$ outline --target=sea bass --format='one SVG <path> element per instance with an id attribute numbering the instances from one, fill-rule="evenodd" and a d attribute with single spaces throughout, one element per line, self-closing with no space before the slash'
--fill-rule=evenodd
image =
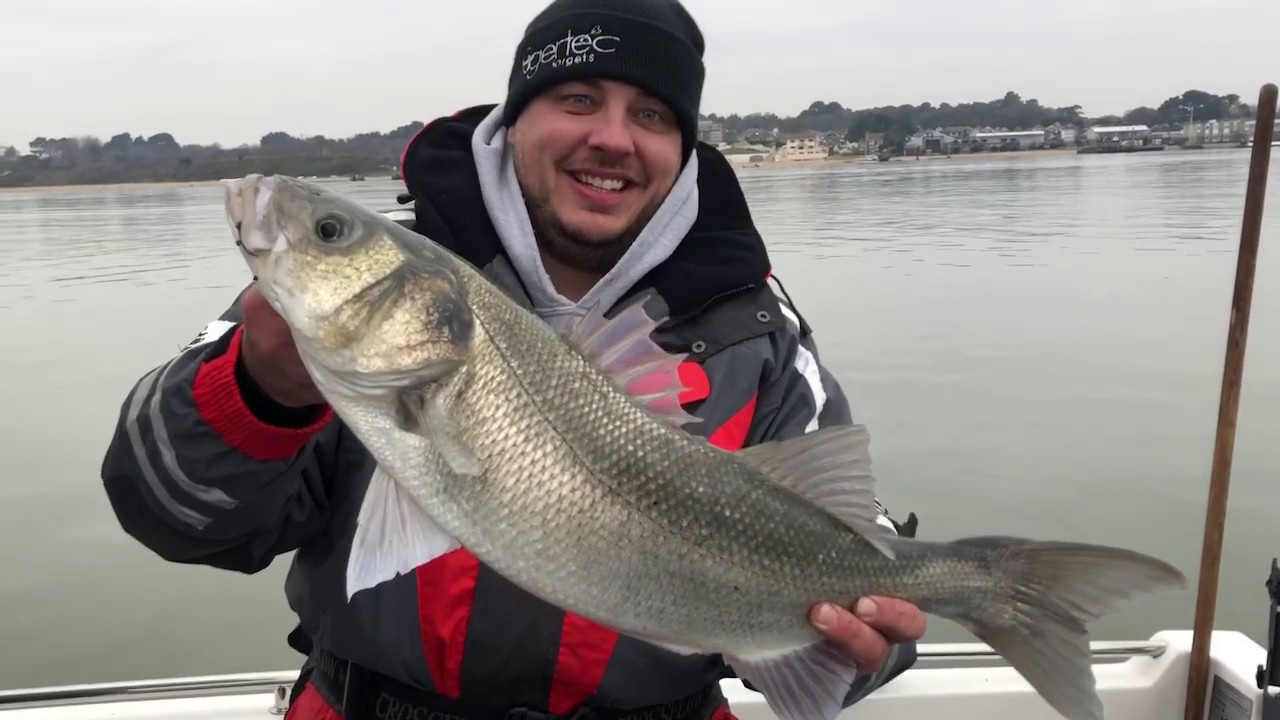
<path id="1" fill-rule="evenodd" d="M 941 544 L 897 537 L 877 523 L 867 429 L 860 425 L 835 427 L 731 453 L 681 429 L 694 419 L 679 404 L 681 355 L 666 352 L 649 337 L 663 319 L 649 317 L 643 297 L 612 315 L 597 307 L 568 330 L 556 332 L 451 251 L 340 195 L 290 177 L 254 175 L 227 183 L 227 209 L 236 240 L 264 295 L 290 326 L 302 361 L 335 412 L 378 463 L 360 511 L 348 569 L 348 597 L 460 546 L 525 590 L 563 609 L 674 652 L 720 654 L 737 675 L 758 689 L 781 720 L 829 720 L 838 714 L 857 669 L 807 622 L 809 607 L 827 599 L 847 605 L 866 594 L 905 598 L 924 611 L 956 621 L 999 652 L 1060 714 L 1073 720 L 1104 718 L 1090 662 L 1086 625 L 1142 592 L 1185 587 L 1185 577 L 1170 564 L 1127 549 L 986 535 Z"/>

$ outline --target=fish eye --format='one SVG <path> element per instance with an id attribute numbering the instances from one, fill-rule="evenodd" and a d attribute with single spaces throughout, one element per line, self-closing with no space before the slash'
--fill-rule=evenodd
<path id="1" fill-rule="evenodd" d="M 332 214 L 321 217 L 317 221 L 315 227 L 316 233 L 320 239 L 326 242 L 334 242 L 341 239 L 345 232 L 346 226 L 343 218 L 337 215 Z"/>

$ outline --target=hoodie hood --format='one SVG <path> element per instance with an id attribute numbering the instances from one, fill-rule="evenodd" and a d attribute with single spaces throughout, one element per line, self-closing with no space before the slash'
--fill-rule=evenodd
<path id="1" fill-rule="evenodd" d="M 502 120 L 504 106 L 498 105 L 478 125 L 472 137 L 471 144 L 484 205 L 503 248 L 528 292 L 534 311 L 554 326 L 582 316 L 598 303 L 610 308 L 648 273 L 670 257 L 692 227 L 698 215 L 698 160 L 696 155 L 691 156 L 661 206 L 616 265 L 575 304 L 555 289 L 543 264 L 530 218 L 516 175 L 507 129 Z"/>

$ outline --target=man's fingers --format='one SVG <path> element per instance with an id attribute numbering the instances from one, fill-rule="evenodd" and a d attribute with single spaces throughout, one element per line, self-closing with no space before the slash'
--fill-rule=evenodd
<path id="1" fill-rule="evenodd" d="M 871 597 L 861 599 L 855 606 L 854 611 L 859 618 L 876 630 L 890 643 L 894 644 L 918 640 L 926 633 L 926 615 L 910 602 L 894 598 Z"/>
<path id="2" fill-rule="evenodd" d="M 885 637 L 846 609 L 830 603 L 816 605 L 810 616 L 810 621 L 818 630 L 853 659 L 859 675 L 865 675 L 877 671 L 888 656 L 889 644 Z"/>
<path id="3" fill-rule="evenodd" d="M 853 659 L 861 676 L 879 670 L 888 656 L 890 645 L 917 640 L 924 635 L 926 627 L 925 615 L 911 603 L 893 598 L 861 598 L 851 611 L 831 603 L 820 603 L 811 610 L 810 620 L 814 627 Z"/>

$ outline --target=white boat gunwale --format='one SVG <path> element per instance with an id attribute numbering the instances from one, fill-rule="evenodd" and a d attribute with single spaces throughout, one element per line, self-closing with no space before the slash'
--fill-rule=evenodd
<path id="1" fill-rule="evenodd" d="M 89 702 L 121 702 L 148 696 L 200 696 L 216 690 L 222 694 L 271 692 L 281 688 L 289 689 L 298 677 L 298 671 L 264 671 L 259 672 L 197 676 L 185 676 L 147 680 L 94 683 L 0 691 L 0 708 L 28 705 L 45 705 L 66 701 Z M 1001 656 L 985 643 L 971 642 L 967 643 L 954 642 L 950 643 L 926 643 L 918 646 L 918 659 L 915 668 L 965 667 L 973 663 L 1007 665 Z M 1091 655 L 1096 660 L 1114 659 L 1119 662 L 1132 657 L 1160 657 L 1168 648 L 1168 642 L 1156 640 L 1141 641 L 1093 641 L 1090 645 Z"/>
<path id="2" fill-rule="evenodd" d="M 100 718 L 139 720 L 176 717 L 262 720 L 283 715 L 298 671 L 257 672 L 100 683 L 0 691 L 0 720 L 96 720 Z M 840 719 L 892 720 L 932 715 L 940 705 L 956 720 L 990 718 L 993 711 L 1030 720 L 1061 720 L 1004 659 L 983 643 L 950 642 L 919 644 L 916 665 L 845 712 Z M 1161 631 L 1146 641 L 1093 641 L 1089 645 L 1100 691 L 1111 717 L 1138 720 L 1161 720 L 1182 707 L 1186 671 L 1190 660 L 1193 632 L 1186 630 Z M 1234 720 L 1269 720 L 1280 706 L 1269 693 L 1255 688 L 1255 669 L 1268 664 L 1269 652 L 1242 632 L 1216 629 L 1212 634 L 1211 675 L 1222 680 L 1211 687 L 1207 707 L 1239 707 L 1237 714 L 1209 715 Z M 776 720 L 762 697 L 736 680 L 723 680 L 721 685 L 738 720 Z"/>

